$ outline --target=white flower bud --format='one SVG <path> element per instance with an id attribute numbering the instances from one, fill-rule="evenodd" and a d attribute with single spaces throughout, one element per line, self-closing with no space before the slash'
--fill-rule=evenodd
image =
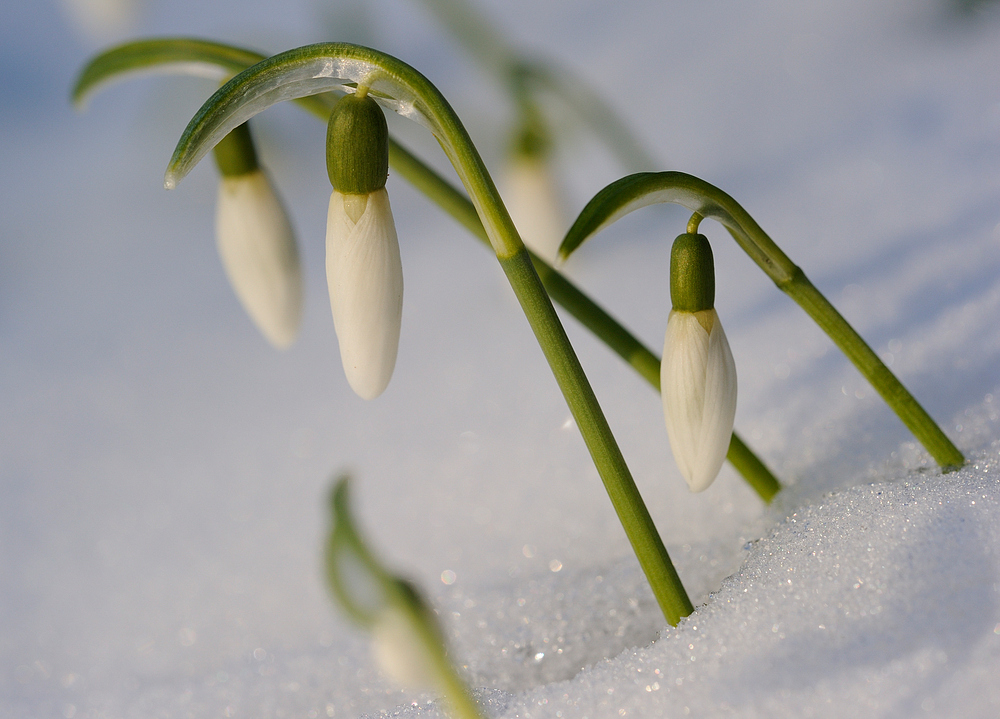
<path id="1" fill-rule="evenodd" d="M 62 0 L 63 5 L 73 23 L 89 40 L 99 43 L 105 43 L 121 37 L 133 31 L 138 15 L 138 0 Z"/>
<path id="2" fill-rule="evenodd" d="M 381 612 L 372 627 L 372 651 L 379 668 L 392 680 L 404 688 L 414 690 L 427 690 L 438 689 L 441 684 L 437 658 L 433 653 L 442 651 L 441 647 L 429 644 L 410 609 L 402 606 L 391 605 Z"/>
<path id="3" fill-rule="evenodd" d="M 402 270 L 397 236 L 385 187 L 368 194 L 342 194 L 334 189 L 331 196 L 328 215 L 326 250 L 327 276 L 332 312 L 343 365 L 350 386 L 363 399 L 375 399 L 387 386 L 394 370 L 400 333 L 403 286 Z"/>
<path id="4" fill-rule="evenodd" d="M 669 315 L 661 369 L 661 391 L 668 435 L 675 460 L 692 492 L 704 491 L 715 479 L 725 459 L 731 439 L 736 408 L 737 380 L 734 360 L 727 339 L 714 308 L 696 312 L 672 311 Z"/>
<path id="5" fill-rule="evenodd" d="M 276 347 L 285 348 L 294 340 L 301 320 L 303 297 L 301 270 L 295 239 L 287 214 L 264 173 L 259 169 L 245 174 L 222 177 L 219 188 L 216 219 L 217 246 L 227 276 L 245 310 L 266 338 Z"/>
<path id="6" fill-rule="evenodd" d="M 568 225 L 563 213 L 563 203 L 548 161 L 543 157 L 520 153 L 512 157 L 506 169 L 504 198 L 508 211 L 525 245 L 543 259 L 551 263 L 556 261 L 559 247 Z"/>

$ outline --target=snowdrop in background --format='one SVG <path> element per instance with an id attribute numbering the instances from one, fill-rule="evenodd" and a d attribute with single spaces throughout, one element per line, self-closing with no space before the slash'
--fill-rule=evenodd
<path id="1" fill-rule="evenodd" d="M 137 0 L 62 0 L 62 5 L 67 16 L 85 38 L 95 43 L 108 42 L 121 37 L 135 29 L 141 5 Z"/>

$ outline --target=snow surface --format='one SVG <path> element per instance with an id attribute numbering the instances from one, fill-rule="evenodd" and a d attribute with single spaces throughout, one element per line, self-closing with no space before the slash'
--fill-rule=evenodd
<path id="1" fill-rule="evenodd" d="M 570 319 L 566 324 L 698 611 L 675 629 L 664 626 L 559 393 L 493 259 L 397 177 L 388 182 L 402 245 L 406 292 L 399 365 L 386 395 L 369 404 L 352 395 L 340 368 L 322 273 L 326 184 L 320 123 L 287 106 L 267 111 L 257 125 L 262 155 L 293 212 L 307 269 L 306 319 L 297 345 L 278 354 L 256 333 L 226 283 L 211 237 L 216 178 L 206 165 L 168 194 L 159 185 L 176 137 L 212 87 L 206 81 L 154 78 L 108 87 L 78 116 L 66 100 L 74 74 L 91 51 L 53 3 L 6 3 L 0 11 L 0 238 L 0 717 L 337 717 L 436 714 L 432 697 L 399 692 L 373 668 L 365 637 L 339 616 L 326 595 L 319 562 L 330 477 L 353 469 L 361 525 L 386 559 L 421 584 L 440 612 L 457 659 L 493 716 L 994 717 L 1000 712 L 1000 145 L 1000 17 L 991 3 L 966 16 L 944 2 L 535 2 L 490 0 L 487 10 L 513 42 L 575 70 L 606 91 L 663 167 L 695 173 L 734 195 L 875 347 L 972 461 L 946 477 L 822 334 L 709 222 L 718 265 L 718 304 L 741 375 L 737 429 L 790 486 L 766 509 L 728 467 L 708 492 L 691 496 L 671 462 L 656 394 Z M 324 39 L 365 41 L 408 60 L 438 84 L 465 119 L 491 166 L 499 166 L 508 118 L 501 96 L 415 3 L 147 2 L 135 34 L 195 34 L 275 50 Z M 666 329 L 668 244 L 688 219 L 681 210 L 651 209 L 627 218 L 580 250 L 566 271 L 655 348 Z M 560 163 L 574 209 L 622 171 L 582 130 L 567 125 Z M 422 129 L 394 121 L 392 129 L 441 168 L 444 160 Z"/>

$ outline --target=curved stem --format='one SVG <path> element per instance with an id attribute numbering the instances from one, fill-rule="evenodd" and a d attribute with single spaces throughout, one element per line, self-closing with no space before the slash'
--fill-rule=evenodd
<path id="1" fill-rule="evenodd" d="M 520 251 L 500 261 L 543 350 L 586 443 L 614 507 L 667 621 L 673 625 L 692 612 L 693 608 L 631 475 L 575 353 L 548 297 L 543 288 L 526 249 L 522 247 Z"/>
<path id="2" fill-rule="evenodd" d="M 696 212 L 694 212 L 689 220 L 687 227 L 687 234 L 697 234 L 699 229 L 700 223 L 703 219 L 702 215 Z"/>
<path id="3" fill-rule="evenodd" d="M 656 173 L 640 173 L 623 178 L 600 191 L 582 211 L 560 248 L 560 255 L 565 258 L 588 237 L 626 214 L 647 205 L 665 202 L 679 204 L 705 217 L 711 217 L 724 225 L 739 245 L 777 285 L 807 312 L 846 355 L 923 445 L 946 473 L 965 464 L 965 458 L 929 415 L 851 326 L 739 204 L 729 195 L 707 182 L 681 172 Z"/>
<path id="4" fill-rule="evenodd" d="M 800 270 L 787 283 L 777 285 L 802 307 L 833 340 L 931 454 L 945 473 L 958 469 L 965 463 L 965 458 L 928 414 L 870 347 Z"/>

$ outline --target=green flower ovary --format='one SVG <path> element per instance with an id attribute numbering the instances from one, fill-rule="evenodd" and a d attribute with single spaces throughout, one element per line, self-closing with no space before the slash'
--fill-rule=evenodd
<path id="1" fill-rule="evenodd" d="M 383 111 L 374 100 L 366 94 L 360 97 L 356 94 L 345 96 L 338 101 L 329 119 L 327 137 L 327 168 L 331 184 L 339 193 L 367 195 L 385 186 L 388 172 L 388 129 Z"/>

